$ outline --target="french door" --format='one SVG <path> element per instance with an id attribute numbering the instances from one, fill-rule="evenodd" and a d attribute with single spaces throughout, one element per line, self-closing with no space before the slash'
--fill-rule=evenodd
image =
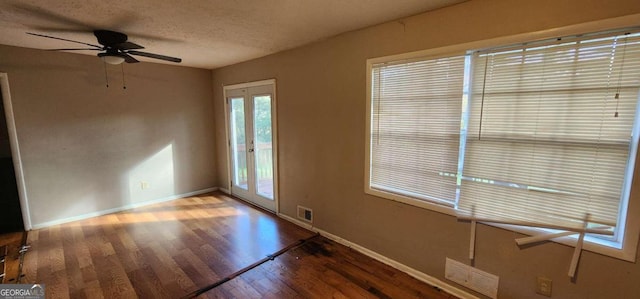
<path id="1" fill-rule="evenodd" d="M 274 96 L 275 85 L 273 80 L 269 80 L 239 85 L 229 86 L 224 87 L 225 92 L 229 133 L 230 189 L 232 194 L 272 211 L 276 211 L 275 156 L 274 135 Z"/>

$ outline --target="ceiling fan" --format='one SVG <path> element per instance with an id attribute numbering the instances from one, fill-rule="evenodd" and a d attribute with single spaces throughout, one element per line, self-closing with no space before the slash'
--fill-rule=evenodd
<path id="1" fill-rule="evenodd" d="M 42 37 L 66 41 L 90 46 L 90 48 L 73 48 L 51 49 L 48 51 L 69 51 L 84 50 L 101 51 L 96 55 L 102 58 L 104 62 L 111 64 L 120 64 L 124 62 L 131 63 L 135 63 L 140 62 L 131 55 L 142 56 L 171 62 L 180 63 L 183 59 L 168 56 L 138 51 L 138 49 L 144 49 L 144 47 L 128 41 L 127 35 L 122 33 L 108 30 L 94 30 L 93 32 L 97 39 L 99 45 L 82 42 L 41 34 L 27 32 L 27 34 Z"/>

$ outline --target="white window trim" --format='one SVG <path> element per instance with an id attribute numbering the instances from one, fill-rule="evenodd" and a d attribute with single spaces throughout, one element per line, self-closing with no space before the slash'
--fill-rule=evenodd
<path id="1" fill-rule="evenodd" d="M 553 38 L 560 36 L 567 36 L 585 33 L 602 31 L 620 28 L 633 27 L 640 25 L 640 14 L 631 15 L 533 32 L 437 48 L 407 53 L 367 59 L 366 64 L 366 91 L 365 164 L 364 193 L 379 197 L 453 216 L 458 215 L 453 207 L 421 200 L 370 188 L 371 170 L 370 166 L 371 136 L 371 106 L 372 88 L 371 77 L 373 65 L 382 63 L 430 59 L 466 54 L 470 50 L 487 48 Z M 632 187 L 629 195 L 622 249 L 618 249 L 608 246 L 599 244 L 585 239 L 583 249 L 589 251 L 632 262 L 636 261 L 638 242 L 640 235 L 640 182 L 633 184 L 636 180 L 640 180 L 640 159 L 636 156 L 632 186 L 636 185 L 636 189 Z M 486 224 L 532 236 L 545 234 L 545 230 L 528 227 L 502 224 L 486 223 Z M 569 236 L 553 239 L 552 241 L 570 246 L 576 246 L 577 239 Z"/>

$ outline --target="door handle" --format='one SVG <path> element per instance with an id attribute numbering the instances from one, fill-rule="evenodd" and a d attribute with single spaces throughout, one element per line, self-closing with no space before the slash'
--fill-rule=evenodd
<path id="1" fill-rule="evenodd" d="M 250 153 L 254 152 L 254 150 L 255 149 L 251 148 L 248 150 Z"/>

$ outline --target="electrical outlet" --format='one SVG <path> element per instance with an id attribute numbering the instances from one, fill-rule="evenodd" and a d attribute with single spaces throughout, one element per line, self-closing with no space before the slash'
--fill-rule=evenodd
<path id="1" fill-rule="evenodd" d="M 148 189 L 149 187 L 149 183 L 144 181 L 142 181 L 141 183 L 140 181 L 140 186 L 142 190 Z"/>
<path id="2" fill-rule="evenodd" d="M 549 297 L 551 297 L 552 291 L 552 280 L 548 278 L 540 276 L 537 279 L 536 289 L 536 293 Z"/>

